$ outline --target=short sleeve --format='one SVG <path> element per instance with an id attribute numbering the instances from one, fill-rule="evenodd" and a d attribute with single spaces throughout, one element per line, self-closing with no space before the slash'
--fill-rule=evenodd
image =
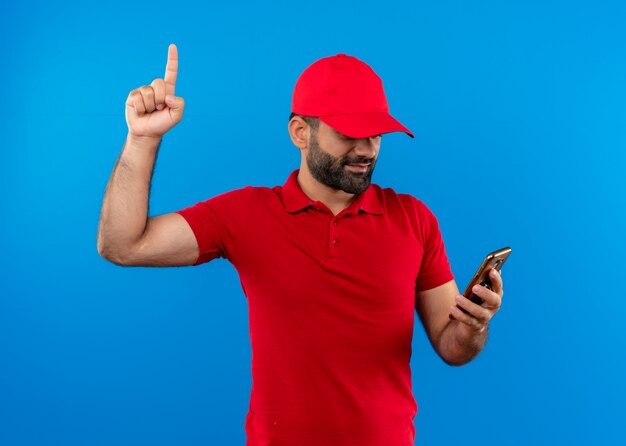
<path id="1" fill-rule="evenodd" d="M 418 275 L 416 281 L 416 291 L 422 291 L 439 286 L 454 279 L 454 278 L 445 248 L 444 242 L 437 219 L 430 209 L 423 203 L 416 199 L 419 224 L 424 251 Z"/>
<path id="2" fill-rule="evenodd" d="M 235 235 L 238 229 L 238 223 L 241 219 L 243 196 L 248 194 L 253 187 L 247 187 L 223 193 L 174 212 L 185 218 L 196 238 L 199 248 L 199 254 L 194 266 L 208 262 L 216 258 L 223 258 L 230 259 L 235 248 Z"/>

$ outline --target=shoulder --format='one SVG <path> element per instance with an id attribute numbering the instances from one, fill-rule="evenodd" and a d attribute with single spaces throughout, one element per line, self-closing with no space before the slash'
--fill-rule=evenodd
<path id="1" fill-rule="evenodd" d="M 398 193 L 392 187 L 384 188 L 376 186 L 377 193 L 384 202 L 384 207 L 389 213 L 397 218 L 401 215 L 409 221 L 416 236 L 424 242 L 438 232 L 438 219 L 428 205 L 422 200 L 409 193 Z"/>
<path id="2" fill-rule="evenodd" d="M 413 195 L 406 193 L 399 193 L 389 186 L 384 188 L 376 184 L 372 184 L 372 186 L 376 192 L 379 198 L 386 208 L 390 208 L 400 206 L 409 214 L 415 215 L 421 218 L 427 217 L 432 212 L 424 202 Z"/>

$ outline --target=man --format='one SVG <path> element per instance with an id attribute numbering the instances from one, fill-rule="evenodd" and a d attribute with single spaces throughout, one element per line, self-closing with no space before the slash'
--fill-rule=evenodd
<path id="1" fill-rule="evenodd" d="M 198 265 L 219 257 L 227 258 L 237 269 L 249 307 L 253 386 L 245 425 L 248 445 L 398 446 L 413 445 L 417 405 L 411 391 L 410 357 L 415 308 L 435 350 L 446 363 L 459 366 L 472 360 L 484 347 L 490 318 L 499 310 L 503 293 L 501 277 L 492 271 L 493 291 L 481 286 L 475 293 L 485 301 L 479 306 L 459 294 L 446 254 L 437 219 L 424 203 L 412 196 L 370 183 L 384 133 L 399 131 L 414 135 L 390 114 L 381 79 L 366 63 L 342 53 L 316 61 L 301 74 L 294 89 L 288 129 L 293 142 L 302 152 L 301 166 L 290 174 L 283 187 L 247 187 L 223 193 L 173 213 L 147 218 L 150 183 L 154 161 L 162 136 L 183 118 L 184 99 L 174 96 L 179 57 L 175 46 L 170 44 L 165 77 L 130 92 L 126 104 L 128 136 L 105 193 L 98 233 L 98 251 L 103 257 L 119 265 Z"/>

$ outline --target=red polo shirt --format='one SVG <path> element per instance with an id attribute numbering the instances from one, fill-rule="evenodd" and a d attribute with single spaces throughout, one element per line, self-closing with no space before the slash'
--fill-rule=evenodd
<path id="1" fill-rule="evenodd" d="M 412 196 L 373 184 L 336 216 L 320 201 L 313 201 L 302 191 L 296 179 L 299 170 L 294 170 L 282 187 L 246 187 L 221 194 L 178 211 L 187 221 L 198 240 L 200 253 L 195 266 L 219 257 L 227 258 L 238 271 L 243 291 L 248 299 L 253 381 L 249 409 L 245 422 L 248 446 L 412 446 L 415 434 L 413 419 L 417 412 L 417 404 L 412 394 L 410 363 L 416 291 L 429 289 L 454 279 L 436 217 L 421 201 Z"/>

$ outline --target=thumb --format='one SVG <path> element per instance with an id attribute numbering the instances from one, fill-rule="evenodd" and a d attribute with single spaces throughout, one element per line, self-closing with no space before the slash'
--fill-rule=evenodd
<path id="1" fill-rule="evenodd" d="M 166 95 L 166 103 L 170 110 L 170 115 L 175 123 L 181 120 L 185 103 L 184 98 L 171 95 Z"/>

